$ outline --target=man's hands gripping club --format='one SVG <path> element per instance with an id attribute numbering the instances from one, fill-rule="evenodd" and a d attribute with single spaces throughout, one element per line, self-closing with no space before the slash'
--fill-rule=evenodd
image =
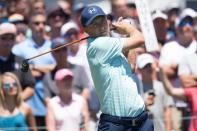
<path id="1" fill-rule="evenodd" d="M 144 43 L 144 39 L 143 34 L 134 27 L 125 21 L 124 21 L 122 17 L 120 17 L 117 22 L 113 23 L 112 24 L 112 25 L 116 30 L 119 34 L 126 35 L 130 36 L 123 39 L 125 39 L 123 47 L 124 51 L 125 49 L 127 50 L 131 49 L 136 48 L 143 45 Z"/>

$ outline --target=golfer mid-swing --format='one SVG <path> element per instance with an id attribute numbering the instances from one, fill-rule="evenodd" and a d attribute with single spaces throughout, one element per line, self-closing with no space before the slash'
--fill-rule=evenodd
<path id="1" fill-rule="evenodd" d="M 109 36 L 110 31 L 106 15 L 100 7 L 96 6 L 88 6 L 82 11 L 81 18 L 81 23 L 85 31 L 90 37 L 88 40 L 87 56 L 96 91 L 101 105 L 101 109 L 102 113 L 100 117 L 100 123 L 99 121 L 98 131 L 153 131 L 153 125 L 152 121 L 148 119 L 148 116 L 145 110 L 145 106 L 143 100 L 138 93 L 136 85 L 132 77 L 132 71 L 130 65 L 125 57 L 122 52 L 125 50 L 132 49 L 140 46 L 144 44 L 144 39 L 142 33 L 124 21 L 123 22 L 121 17 L 113 26 L 117 32 L 122 34 L 130 36 L 126 38 L 113 38 Z"/>

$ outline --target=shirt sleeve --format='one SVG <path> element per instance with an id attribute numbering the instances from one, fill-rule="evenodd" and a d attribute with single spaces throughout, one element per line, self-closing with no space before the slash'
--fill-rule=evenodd
<path id="1" fill-rule="evenodd" d="M 190 70 L 188 64 L 187 65 L 187 60 L 188 58 L 186 56 L 182 58 L 178 67 L 178 75 L 189 74 L 190 74 Z"/>
<path id="2" fill-rule="evenodd" d="M 96 43 L 92 43 L 95 44 L 95 49 L 97 53 L 97 56 L 96 57 L 99 61 L 104 62 L 105 62 L 114 58 L 115 57 L 119 56 L 122 52 L 123 46 L 125 39 L 123 38 L 117 38 L 105 37 L 107 38 L 103 37 L 105 38 L 100 38 L 96 39 Z"/>
<path id="3" fill-rule="evenodd" d="M 22 52 L 24 52 L 20 50 L 20 44 L 15 45 L 12 49 L 12 53 L 16 55 L 17 56 L 23 57 L 24 59 Z M 22 42 L 22 44 L 23 44 L 23 43 Z"/>

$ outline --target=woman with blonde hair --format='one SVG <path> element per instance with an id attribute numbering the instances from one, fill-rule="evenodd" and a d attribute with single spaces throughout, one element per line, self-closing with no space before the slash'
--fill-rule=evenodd
<path id="1" fill-rule="evenodd" d="M 31 130 L 27 127 L 35 127 L 35 120 L 33 116 L 32 111 L 29 105 L 28 105 L 22 100 L 21 93 L 21 86 L 17 76 L 10 72 L 3 73 L 0 79 L 0 130 L 7 130 L 5 131 L 13 130 L 22 131 Z M 30 128 L 34 131 L 36 131 L 36 129 L 34 128 Z"/>

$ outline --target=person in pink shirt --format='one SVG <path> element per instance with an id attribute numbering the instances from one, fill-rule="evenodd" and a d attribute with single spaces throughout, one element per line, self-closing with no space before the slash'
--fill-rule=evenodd
<path id="1" fill-rule="evenodd" d="M 72 86 L 73 80 L 73 73 L 68 69 L 63 68 L 57 71 L 55 75 L 55 80 L 60 94 L 50 99 L 47 103 L 47 113 L 46 120 L 47 130 L 50 131 L 84 131 L 87 125 L 86 124 L 88 120 L 88 111 L 87 104 L 83 98 L 83 97 L 74 93 L 73 92 Z"/>
<path id="2" fill-rule="evenodd" d="M 163 67 L 160 67 L 159 75 L 161 79 L 168 94 L 172 96 L 182 100 L 187 101 L 190 107 L 191 111 L 191 119 L 190 124 L 189 131 L 197 131 L 197 122 L 196 118 L 192 118 L 195 117 L 197 114 L 197 87 L 195 86 L 188 87 L 182 88 L 177 88 L 173 87 L 168 78 L 167 77 L 166 73 L 164 72 Z"/>

